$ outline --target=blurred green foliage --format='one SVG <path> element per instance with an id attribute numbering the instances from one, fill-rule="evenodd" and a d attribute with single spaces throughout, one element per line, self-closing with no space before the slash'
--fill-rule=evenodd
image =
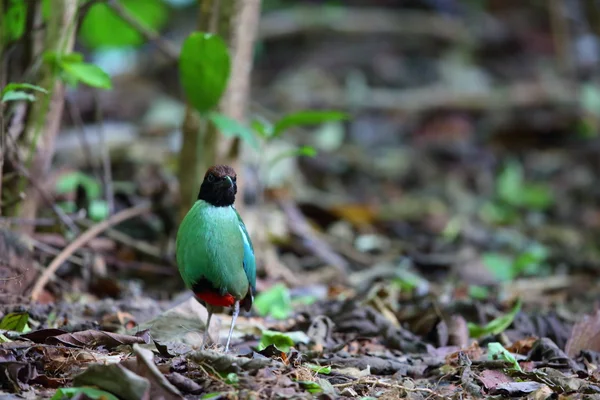
<path id="1" fill-rule="evenodd" d="M 533 243 L 527 247 L 522 252 L 515 256 L 512 256 L 500 253 L 492 252 L 484 253 L 482 257 L 483 263 L 492 273 L 496 279 L 502 282 L 510 281 L 524 274 L 529 275 L 538 275 L 545 271 L 545 262 L 549 255 L 547 248 L 538 243 Z"/>
<path id="2" fill-rule="evenodd" d="M 72 387 L 70 388 L 61 388 L 57 390 L 50 400 L 61 400 L 75 398 L 79 399 L 82 398 L 96 400 L 119 400 L 116 396 L 110 393 L 103 390 L 98 389 L 91 387 Z"/>
<path id="3" fill-rule="evenodd" d="M 109 6 L 99 1 L 91 7 L 84 18 L 79 32 L 82 42 L 90 48 L 134 46 L 139 46 L 145 42 L 144 37 L 135 29 L 117 15 L 111 10 Z M 161 0 L 118 0 L 122 7 L 142 25 L 151 30 L 156 31 L 163 27 L 168 20 L 169 12 L 168 8 L 165 2 Z"/>
<path id="4" fill-rule="evenodd" d="M 260 316 L 270 316 L 276 319 L 286 319 L 293 311 L 291 298 L 289 290 L 283 283 L 278 283 L 267 290 L 262 292 L 257 295 L 254 304 L 254 308 Z"/>
<path id="5" fill-rule="evenodd" d="M 481 217 L 485 220 L 493 223 L 508 224 L 516 222 L 520 215 L 520 210 L 544 211 L 548 209 L 554 202 L 554 197 L 549 186 L 542 183 L 535 183 L 526 181 L 522 165 L 517 160 L 511 160 L 506 164 L 496 180 L 496 198 L 489 202 L 485 203 L 480 211 Z"/>
<path id="6" fill-rule="evenodd" d="M 0 102 L 4 103 L 11 101 L 18 101 L 22 100 L 31 102 L 35 101 L 35 96 L 32 94 L 27 92 L 26 90 L 30 90 L 40 92 L 46 94 L 49 92 L 45 89 L 35 85 L 24 83 L 10 83 L 5 86 L 0 94 Z"/>
<path id="7" fill-rule="evenodd" d="M 24 34 L 27 12 L 27 6 L 25 0 L 9 0 L 5 8 L 1 34 L 0 43 L 6 43 L 18 40 Z"/>

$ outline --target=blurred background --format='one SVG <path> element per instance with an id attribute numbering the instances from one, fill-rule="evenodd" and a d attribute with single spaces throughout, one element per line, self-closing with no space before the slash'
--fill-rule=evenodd
<path id="1" fill-rule="evenodd" d="M 253 128 L 261 150 L 241 139 L 234 161 L 241 186 L 237 204 L 255 243 L 258 265 L 258 289 L 268 296 L 258 301 L 254 315 L 279 317 L 335 299 L 359 299 L 415 333 L 438 341 L 440 315 L 432 304 L 481 324 L 518 297 L 539 316 L 571 323 L 578 313 L 590 311 L 598 294 L 597 276 L 600 263 L 600 157 L 600 84 L 598 76 L 600 57 L 600 2 L 579 0 L 516 1 L 508 0 L 395 0 L 301 1 L 263 0 L 251 50 L 251 86 L 242 122 Z M 66 87 L 64 108 L 53 144 L 17 139 L 23 123 L 21 102 L 3 104 L 2 248 L 6 256 L 4 278 L 19 270 L 22 284 L 4 287 L 7 303 L 33 287 L 41 272 L 81 232 L 123 210 L 145 204 L 151 208 L 78 247 L 38 295 L 43 304 L 76 299 L 90 301 L 150 298 L 165 309 L 184 289 L 174 263 L 173 242 L 182 209 L 182 149 L 186 121 L 190 114 L 179 78 L 178 55 L 185 38 L 199 26 L 198 2 L 190 0 L 121 1 L 102 8 L 89 1 L 75 38 L 74 51 L 110 75 L 110 90 L 82 84 Z M 4 41 L 2 82 L 30 82 L 37 68 L 23 40 Z M 276 121 L 292 113 L 309 110 L 348 114 L 292 126 L 279 136 L 265 138 L 251 121 Z M 51 153 L 47 175 L 29 174 L 20 161 L 34 148 Z M 534 321 L 516 327 L 546 335 L 564 345 L 569 331 L 538 324 Z M 14 211 L 28 189 L 40 195 L 34 216 Z M 195 197 L 203 175 L 198 173 L 185 186 Z M 124 23 L 123 10 L 138 19 Z M 218 135 L 218 143 L 231 141 L 231 135 Z M 30 17 L 28 27 L 40 28 Z"/>

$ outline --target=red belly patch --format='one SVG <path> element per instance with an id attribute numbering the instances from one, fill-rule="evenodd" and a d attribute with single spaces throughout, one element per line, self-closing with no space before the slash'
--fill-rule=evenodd
<path id="1" fill-rule="evenodd" d="M 229 307 L 234 306 L 235 300 L 233 296 L 229 294 L 221 295 L 217 293 L 213 292 L 203 292 L 201 293 L 195 293 L 196 298 L 205 302 L 210 305 L 214 306 Z"/>

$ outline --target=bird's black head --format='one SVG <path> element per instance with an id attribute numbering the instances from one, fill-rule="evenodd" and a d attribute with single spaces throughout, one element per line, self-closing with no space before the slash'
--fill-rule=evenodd
<path id="1" fill-rule="evenodd" d="M 198 195 L 198 200 L 203 200 L 214 206 L 219 207 L 231 206 L 235 200 L 235 196 L 237 192 L 236 175 L 235 171 L 230 166 L 224 165 L 216 165 L 207 170 Z"/>

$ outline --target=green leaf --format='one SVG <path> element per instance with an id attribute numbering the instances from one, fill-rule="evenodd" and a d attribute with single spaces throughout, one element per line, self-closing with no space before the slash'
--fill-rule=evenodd
<path id="1" fill-rule="evenodd" d="M 96 400 L 119 400 L 116 396 L 110 393 L 103 390 L 98 389 L 91 387 L 74 387 L 72 388 L 61 388 L 57 390 L 50 400 L 62 400 L 66 398 L 70 399 L 76 396 L 81 395 L 84 397 Z"/>
<path id="2" fill-rule="evenodd" d="M 330 374 L 332 369 L 331 370 L 331 366 L 321 366 L 309 363 L 305 365 L 313 371 L 320 374 Z"/>
<path id="3" fill-rule="evenodd" d="M 74 192 L 80 184 L 83 186 L 89 199 L 91 200 L 98 199 L 101 193 L 101 187 L 100 183 L 90 176 L 78 171 L 75 172 L 67 173 L 59 177 L 56 183 L 56 192 L 59 194 Z"/>
<path id="4" fill-rule="evenodd" d="M 312 394 L 320 393 L 324 391 L 323 390 L 319 384 L 319 383 L 311 381 L 298 381 L 302 386 L 305 390 Z"/>
<path id="5" fill-rule="evenodd" d="M 503 201 L 516 206 L 521 205 L 522 199 L 522 190 L 524 182 L 523 170 L 521 165 L 516 161 L 509 161 L 497 179 L 496 185 L 498 194 Z"/>
<path id="6" fill-rule="evenodd" d="M 294 157 L 305 156 L 312 157 L 316 156 L 317 152 L 313 147 L 309 146 L 301 146 L 303 147 L 282 152 L 273 158 L 269 163 L 269 167 L 271 168 L 279 162 L 287 158 Z"/>
<path id="7" fill-rule="evenodd" d="M 254 131 L 260 136 L 264 139 L 270 138 L 273 134 L 274 128 L 272 124 L 268 121 L 264 119 L 260 118 L 256 118 L 252 120 L 251 126 Z"/>
<path id="8" fill-rule="evenodd" d="M 501 204 L 493 202 L 486 202 L 482 207 L 480 211 L 481 217 L 486 221 L 491 223 L 504 224 L 508 224 L 517 220 L 518 216 L 517 210 L 512 206 L 505 203 Z"/>
<path id="9" fill-rule="evenodd" d="M 336 111 L 302 111 L 287 115 L 282 118 L 275 123 L 272 136 L 277 137 L 281 135 L 286 130 L 292 127 L 308 125 L 314 125 L 332 121 L 348 120 L 348 115 L 344 113 Z"/>
<path id="10" fill-rule="evenodd" d="M 43 53 L 43 61 L 58 68 L 61 68 L 61 63 L 81 63 L 84 59 L 82 53 L 75 52 L 64 54 L 54 51 L 47 51 Z"/>
<path id="11" fill-rule="evenodd" d="M 24 90 L 28 89 L 41 92 L 46 94 L 49 92 L 47 90 L 39 86 L 27 83 L 10 83 L 4 87 L 2 91 L 2 95 L 10 91 L 19 90 Z"/>
<path id="12" fill-rule="evenodd" d="M 226 383 L 231 385 L 235 385 L 239 384 L 239 378 L 237 374 L 233 373 L 229 373 L 226 375 L 225 382 Z"/>
<path id="13" fill-rule="evenodd" d="M 189 35 L 183 43 L 179 64 L 180 81 L 187 99 L 195 109 L 202 113 L 209 111 L 217 105 L 226 87 L 230 72 L 230 57 L 226 43 L 219 36 L 201 32 L 196 32 Z"/>
<path id="14" fill-rule="evenodd" d="M 263 330 L 261 338 L 258 347 L 259 350 L 263 350 L 270 345 L 274 345 L 278 349 L 283 352 L 287 353 L 290 349 L 295 344 L 293 339 L 288 335 L 282 332 L 267 330 Z"/>
<path id="15" fill-rule="evenodd" d="M 25 30 L 26 23 L 27 9 L 26 0 L 9 0 L 3 16 L 2 16 L 4 23 L 1 25 L 3 29 L 1 37 L 2 36 L 5 42 L 9 42 L 17 40 L 21 38 Z"/>
<path id="16" fill-rule="evenodd" d="M 2 103 L 12 101 L 27 101 L 31 102 L 35 101 L 35 96 L 26 92 L 22 91 L 9 91 L 5 93 L 4 93 L 1 100 Z"/>
<path id="17" fill-rule="evenodd" d="M 92 6 L 84 18 L 79 33 L 84 44 L 91 48 L 108 47 L 115 47 L 138 46 L 146 42 L 145 38 L 139 32 L 128 23 L 124 21 L 110 9 L 111 8 L 101 2 Z M 162 0 L 119 0 L 120 5 L 125 9 L 142 25 L 152 31 L 157 31 L 165 25 L 169 17 L 168 9 Z"/>
<path id="18" fill-rule="evenodd" d="M 69 77 L 69 82 L 76 82 L 80 81 L 92 87 L 104 89 L 111 89 L 112 85 L 110 76 L 97 65 L 81 62 L 66 62 L 61 59 L 61 66 L 63 70 Z"/>
<path id="19" fill-rule="evenodd" d="M 488 360 L 502 360 L 510 362 L 512 365 L 511 369 L 523 372 L 518 362 L 514 356 L 503 347 L 500 343 L 496 342 L 488 343 Z"/>
<path id="20" fill-rule="evenodd" d="M 221 396 L 224 393 L 220 392 L 211 392 L 213 393 L 208 393 L 203 395 L 201 398 L 202 399 L 209 399 Z"/>
<path id="21" fill-rule="evenodd" d="M 88 211 L 90 219 L 96 221 L 100 221 L 104 220 L 108 218 L 109 212 L 108 204 L 105 200 L 95 199 L 90 202 Z"/>
<path id="22" fill-rule="evenodd" d="M 535 274 L 539 271 L 542 266 L 542 263 L 547 259 L 548 255 L 548 250 L 543 246 L 539 244 L 535 244 L 528 247 L 526 251 L 522 253 L 515 259 L 513 267 L 516 276 L 524 272 L 531 274 Z"/>
<path id="23" fill-rule="evenodd" d="M 256 150 L 260 148 L 253 131 L 249 128 L 235 120 L 217 112 L 209 112 L 208 115 L 209 120 L 213 123 L 222 134 L 228 137 L 239 137 Z"/>
<path id="24" fill-rule="evenodd" d="M 16 331 L 14 332 L 24 333 L 31 330 L 28 325 L 29 314 L 26 312 L 22 313 L 10 313 L 4 316 L 0 322 L 0 329 L 3 330 Z"/>
<path id="25" fill-rule="evenodd" d="M 512 310 L 508 313 L 491 321 L 483 327 L 479 325 L 472 323 L 468 323 L 468 326 L 470 337 L 477 338 L 488 335 L 495 335 L 500 333 L 507 329 L 512 323 L 515 317 L 521 308 L 521 300 L 519 299 L 516 303 Z"/>
<path id="26" fill-rule="evenodd" d="M 276 319 L 286 319 L 292 312 L 291 298 L 289 290 L 284 284 L 278 283 L 269 289 L 258 294 L 254 303 L 254 308 L 260 316 L 270 316 Z"/>
<path id="27" fill-rule="evenodd" d="M 22 100 L 31 102 L 35 101 L 35 96 L 24 91 L 28 89 L 44 93 L 48 93 L 47 90 L 35 85 L 24 83 L 10 83 L 4 87 L 1 93 L 1 98 L 0 102 L 17 101 L 22 101 Z"/>
<path id="28" fill-rule="evenodd" d="M 482 257 L 483 264 L 487 267 L 497 280 L 503 282 L 509 281 L 516 277 L 517 273 L 514 267 L 514 258 L 502 254 L 496 253 L 484 253 Z"/>
<path id="29" fill-rule="evenodd" d="M 521 190 L 521 201 L 523 205 L 533 209 L 542 210 L 546 209 L 553 204 L 554 200 L 552 192 L 548 186 L 543 184 L 528 184 Z"/>
<path id="30" fill-rule="evenodd" d="M 485 300 L 489 297 L 490 293 L 487 287 L 476 285 L 469 285 L 468 290 L 469 297 L 479 300 Z"/>

